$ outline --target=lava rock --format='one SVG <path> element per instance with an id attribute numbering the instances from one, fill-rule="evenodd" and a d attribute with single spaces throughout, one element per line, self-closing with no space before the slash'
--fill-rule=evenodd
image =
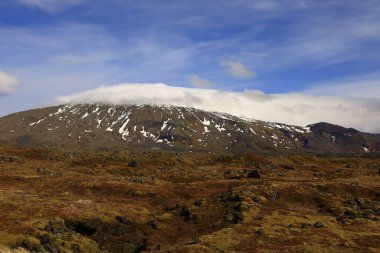
<path id="1" fill-rule="evenodd" d="M 187 206 L 182 206 L 182 208 L 180 212 L 180 216 L 184 217 L 185 222 L 186 221 L 188 221 L 192 218 L 189 217 L 191 217 L 191 213 Z"/>
<path id="2" fill-rule="evenodd" d="M 146 183 L 146 179 L 142 177 L 133 177 L 127 180 L 130 182 L 143 184 Z"/>
<path id="3" fill-rule="evenodd" d="M 261 178 L 261 176 L 258 170 L 251 170 L 248 174 L 248 178 L 262 179 Z"/>
<path id="4" fill-rule="evenodd" d="M 244 217 L 242 213 L 238 211 L 234 211 L 233 213 L 233 217 L 232 222 L 236 224 L 237 223 L 239 223 L 243 221 L 244 219 Z"/>
<path id="5" fill-rule="evenodd" d="M 271 192 L 267 193 L 267 195 L 270 199 L 275 200 L 280 198 L 280 192 L 278 190 L 274 190 Z"/>
<path id="6" fill-rule="evenodd" d="M 296 169 L 292 166 L 289 165 L 286 165 L 282 166 L 284 169 L 289 170 L 294 170 Z"/>
<path id="7" fill-rule="evenodd" d="M 256 232 L 259 236 L 265 236 L 265 234 L 266 234 L 264 229 L 263 228 L 259 228 Z"/>
<path id="8" fill-rule="evenodd" d="M 132 222 L 130 220 L 123 216 L 117 216 L 115 217 L 117 221 L 123 224 L 128 225 L 132 225 Z"/>
<path id="9" fill-rule="evenodd" d="M 40 168 L 42 167 L 36 169 L 37 174 L 38 173 L 45 174 L 50 174 L 50 173 L 49 169 L 45 168 Z"/>
<path id="10" fill-rule="evenodd" d="M 59 251 L 57 246 L 54 242 L 50 235 L 48 234 L 44 234 L 39 237 L 41 243 L 48 252 L 54 253 L 58 253 Z"/>
<path id="11" fill-rule="evenodd" d="M 253 196 L 253 201 L 256 203 L 261 203 L 261 197 L 259 196 L 255 196 L 257 195 Z"/>
<path id="12" fill-rule="evenodd" d="M 42 251 L 41 246 L 39 241 L 33 241 L 38 239 L 33 238 L 28 238 L 22 242 L 20 246 L 23 248 L 32 252 L 38 252 Z"/>
<path id="13" fill-rule="evenodd" d="M 136 168 L 140 166 L 139 162 L 135 160 L 131 160 L 133 161 L 128 162 L 128 166 L 131 167 L 135 167 Z"/>
<path id="14" fill-rule="evenodd" d="M 149 220 L 147 223 L 147 225 L 151 228 L 155 230 L 159 227 L 158 226 L 157 222 L 153 220 Z"/>
<path id="15" fill-rule="evenodd" d="M 60 219 L 52 219 L 54 220 L 49 220 L 48 224 L 46 225 L 45 230 L 54 234 L 63 234 L 68 231 L 68 230 L 65 225 L 64 221 Z"/>
<path id="16" fill-rule="evenodd" d="M 194 205 L 199 207 L 203 205 L 204 200 L 196 200 L 195 202 L 194 200 Z"/>
<path id="17" fill-rule="evenodd" d="M 77 244 L 72 244 L 71 247 L 72 252 L 75 253 L 81 253 L 80 246 Z"/>
<path id="18" fill-rule="evenodd" d="M 324 224 L 322 222 L 318 221 L 316 222 L 315 222 L 313 226 L 316 228 L 323 228 L 324 226 Z"/>

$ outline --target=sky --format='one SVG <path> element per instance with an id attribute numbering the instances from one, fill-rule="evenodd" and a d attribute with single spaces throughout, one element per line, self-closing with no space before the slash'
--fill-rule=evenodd
<path id="1" fill-rule="evenodd" d="M 380 14 L 380 4 L 378 0 L 331 0 L 327 1 L 313 0 L 176 0 L 106 0 L 0 0 L 0 116 L 22 110 L 50 105 L 55 103 L 88 102 L 97 96 L 97 102 L 122 103 L 169 103 L 227 112 L 257 119 L 302 125 L 325 121 L 370 132 L 380 132 Z"/>

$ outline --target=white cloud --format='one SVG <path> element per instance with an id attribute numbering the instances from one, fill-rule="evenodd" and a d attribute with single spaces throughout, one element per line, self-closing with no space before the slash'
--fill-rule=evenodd
<path id="1" fill-rule="evenodd" d="M 197 88 L 210 88 L 215 86 L 215 84 L 211 82 L 200 77 L 199 75 L 194 74 L 189 76 L 189 81 L 191 85 Z"/>
<path id="2" fill-rule="evenodd" d="M 313 88 L 302 92 L 306 94 L 317 95 L 322 95 L 339 94 L 339 96 L 351 97 L 374 98 L 380 98 L 380 75 L 370 75 L 368 76 L 362 76 L 329 82 L 328 83 L 320 84 Z"/>
<path id="3" fill-rule="evenodd" d="M 0 71 L 0 95 L 8 95 L 14 92 L 14 90 L 19 83 L 20 83 L 18 79 L 15 77 L 9 74 Z"/>
<path id="4" fill-rule="evenodd" d="M 47 12 L 59 12 L 71 7 L 79 5 L 84 3 L 86 1 L 84 0 L 34 0 L 18 0 L 18 1 L 27 6 L 40 9 Z"/>
<path id="5" fill-rule="evenodd" d="M 238 78 L 252 78 L 256 77 L 256 73 L 248 69 L 245 65 L 240 62 L 232 61 L 223 61 L 222 60 L 221 65 L 226 67 L 228 72 L 232 75 Z"/>
<path id="6" fill-rule="evenodd" d="M 363 131 L 376 132 L 380 132 L 380 100 L 364 98 L 359 99 L 345 98 L 329 96 L 316 96 L 293 93 L 289 94 L 266 94 L 259 91 L 251 90 L 247 90 L 243 92 L 230 92 L 211 89 L 199 89 L 178 87 L 174 87 L 159 83 L 154 84 L 146 83 L 141 84 L 123 84 L 106 87 L 102 87 L 69 96 L 65 96 L 57 98 L 56 103 L 97 103 L 120 104 L 168 104 L 180 106 L 188 106 L 213 111 L 227 112 L 234 115 L 243 116 L 254 119 L 292 124 L 297 125 L 305 125 L 323 121 L 356 128 Z"/>

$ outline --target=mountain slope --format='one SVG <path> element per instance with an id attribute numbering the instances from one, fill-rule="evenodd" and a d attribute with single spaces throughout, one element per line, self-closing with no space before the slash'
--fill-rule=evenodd
<path id="1" fill-rule="evenodd" d="M 362 133 L 353 129 L 348 129 L 326 123 L 318 123 L 305 128 L 276 123 L 249 120 L 222 113 L 208 112 L 192 108 L 169 106 L 135 105 L 126 106 L 122 105 L 115 106 L 99 104 L 79 104 L 77 105 L 65 105 L 31 110 L 9 115 L 0 119 L 0 144 L 25 146 L 63 147 L 93 149 L 105 149 L 146 148 L 219 152 L 263 151 L 284 152 L 330 152 L 334 153 L 353 152 L 378 152 L 380 148 L 380 135 Z"/>

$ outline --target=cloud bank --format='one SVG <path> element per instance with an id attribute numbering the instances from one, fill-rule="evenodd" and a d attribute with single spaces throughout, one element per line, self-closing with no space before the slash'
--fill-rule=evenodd
<path id="1" fill-rule="evenodd" d="M 0 71 L 0 95 L 8 95 L 14 92 L 14 91 L 16 87 L 19 83 L 19 80 L 15 77 L 9 74 Z"/>
<path id="2" fill-rule="evenodd" d="M 144 83 L 134 84 L 128 83 L 112 86 L 102 87 L 71 95 L 58 97 L 55 102 L 56 104 L 73 103 L 96 103 L 119 104 L 167 104 L 179 106 L 193 107 L 206 110 L 224 112 L 239 116 L 260 120 L 271 121 L 303 126 L 314 123 L 323 121 L 341 125 L 348 127 L 353 127 L 362 131 L 373 132 L 380 132 L 380 99 L 362 98 L 358 99 L 327 96 L 320 96 L 306 95 L 297 93 L 285 94 L 266 94 L 256 90 L 246 90 L 242 92 L 231 92 L 212 89 L 203 89 L 176 87 L 169 86 L 161 83 Z"/>

